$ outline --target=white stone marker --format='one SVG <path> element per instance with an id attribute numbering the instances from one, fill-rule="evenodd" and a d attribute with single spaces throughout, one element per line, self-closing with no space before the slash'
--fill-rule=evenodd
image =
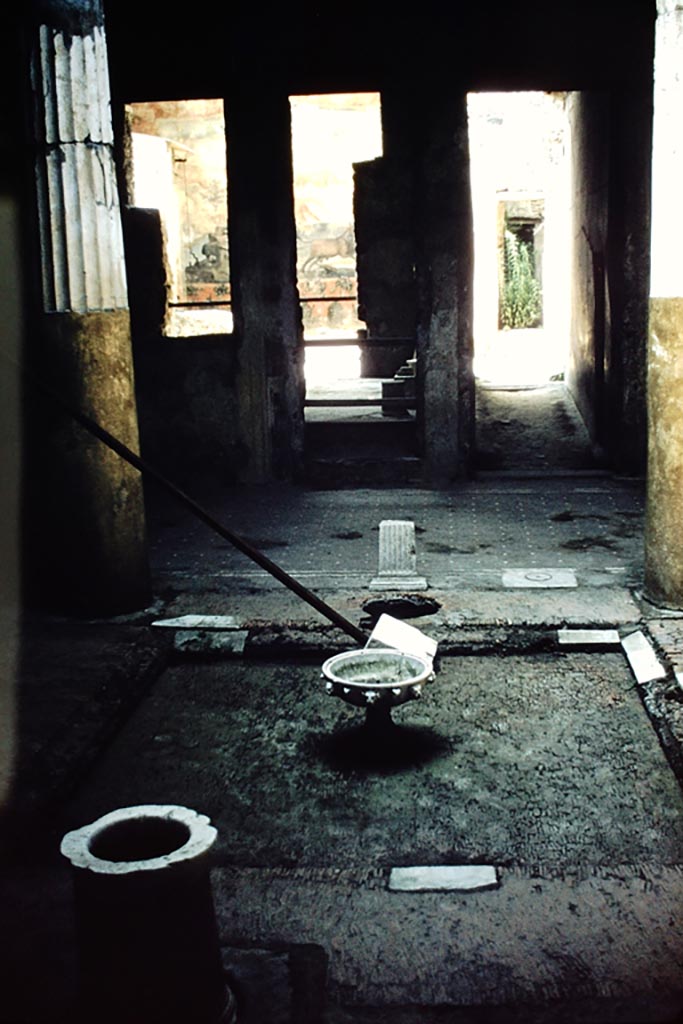
<path id="1" fill-rule="evenodd" d="M 657 658 L 650 642 L 641 631 L 637 631 L 622 639 L 621 643 L 637 681 L 642 684 L 653 680 L 663 678 L 667 675 L 667 671 Z"/>
<path id="2" fill-rule="evenodd" d="M 378 575 L 371 580 L 370 587 L 385 590 L 402 590 L 406 588 L 421 590 L 426 589 L 427 583 L 425 578 L 417 575 L 416 556 L 415 523 L 411 521 L 384 520 L 380 522 L 379 549 L 379 564 Z"/>
<path id="3" fill-rule="evenodd" d="M 389 889 L 393 891 L 412 892 L 435 891 L 472 891 L 495 888 L 500 886 L 496 866 L 484 865 L 456 865 L 454 866 L 417 866 L 392 868 L 389 880 Z"/>
<path id="4" fill-rule="evenodd" d="M 617 629 L 559 629 L 557 634 L 559 645 L 565 647 L 600 648 L 620 646 L 620 637 Z"/>
<path id="5" fill-rule="evenodd" d="M 514 588 L 570 588 L 577 587 L 576 575 L 574 569 L 529 568 L 517 568 L 507 570 L 503 573 L 502 582 L 505 587 Z"/>
<path id="6" fill-rule="evenodd" d="M 192 630 L 239 630 L 239 625 L 234 615 L 209 615 L 187 614 L 178 617 L 158 620 L 151 623 L 152 627 Z"/>

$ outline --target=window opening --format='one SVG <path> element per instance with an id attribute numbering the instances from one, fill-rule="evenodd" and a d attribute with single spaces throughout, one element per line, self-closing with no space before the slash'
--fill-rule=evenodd
<path id="1" fill-rule="evenodd" d="M 223 101 L 218 99 L 131 103 L 127 108 L 131 132 L 132 154 L 132 199 L 135 206 L 159 210 L 164 238 L 168 284 L 168 300 L 164 334 L 174 337 L 232 332 L 228 231 L 226 141 Z"/>
<path id="2" fill-rule="evenodd" d="M 354 93 L 301 96 L 291 96 L 294 196 L 297 242 L 297 281 L 302 308 L 306 349 L 306 379 L 309 384 L 321 380 L 358 378 L 360 371 L 359 349 L 355 341 L 358 331 L 366 327 L 358 317 L 353 200 L 353 163 L 382 156 L 380 100 L 379 93 Z"/>

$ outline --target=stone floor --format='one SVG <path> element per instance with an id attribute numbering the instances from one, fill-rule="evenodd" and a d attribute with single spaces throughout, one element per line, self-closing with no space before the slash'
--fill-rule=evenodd
<path id="1" fill-rule="evenodd" d="M 364 624 L 378 557 L 378 523 L 384 517 L 410 518 L 417 524 L 417 564 L 439 608 L 413 623 L 439 640 L 442 656 L 437 678 L 420 701 L 395 711 L 396 733 L 381 748 L 366 739 L 360 712 L 326 696 L 319 677 L 322 657 L 351 643 L 337 628 L 176 508 L 157 505 L 151 526 L 156 605 L 123 621 L 24 620 L 21 791 L 26 797 L 6 859 L 6 905 L 17 930 L 4 988 L 18 1022 L 67 1018 L 73 1003 L 75 955 L 69 873 L 56 852 L 61 833 L 117 806 L 154 801 L 183 803 L 209 814 L 220 830 L 212 882 L 226 960 L 236 976 L 245 1020 L 404 1021 L 673 1021 L 682 1003 L 683 805 L 675 755 L 683 742 L 683 700 L 673 672 L 683 646 L 682 620 L 651 608 L 642 598 L 642 496 L 636 482 L 571 478 L 546 481 L 484 480 L 444 492 L 281 489 L 260 502 L 258 489 L 214 499 L 213 511 L 256 542 L 355 623 Z M 611 624 L 622 636 L 640 627 L 651 636 L 668 672 L 659 682 L 637 687 L 621 651 L 559 651 L 558 627 Z M 173 653 L 172 632 L 149 627 L 159 617 L 191 612 L 230 614 L 248 636 L 243 654 L 219 658 Z M 486 863 L 499 869 L 500 888 L 482 893 L 393 893 L 386 884 L 392 865 Z M 503 576 L 511 568 L 573 570 L 575 586 L 506 587 Z M 316 977 L 318 998 L 303 1011 L 293 994 L 302 971 Z M 264 978 L 270 978 L 278 1003 L 264 1009 Z M 287 997 L 272 980 L 285 972 Z"/>
<path id="2" fill-rule="evenodd" d="M 571 653 L 446 657 L 422 700 L 395 710 L 396 732 L 381 742 L 366 734 L 362 713 L 325 694 L 317 665 L 281 662 L 183 663 L 167 668 L 67 808 L 69 825 L 91 820 L 110 809 L 145 802 L 199 805 L 219 828 L 218 863 L 258 868 L 284 867 L 382 869 L 401 864 L 488 863 L 549 870 L 628 863 L 683 864 L 683 797 L 656 739 L 622 653 Z"/>
<path id="3" fill-rule="evenodd" d="M 367 737 L 359 711 L 325 695 L 319 669 L 326 655 L 355 645 L 349 637 L 184 511 L 149 494 L 154 605 L 121 619 L 83 621 L 25 614 L 19 671 L 20 741 L 14 804 L 4 819 L 1 894 L 9 948 L 2 961 L 2 1024 L 40 1024 L 73 1020 L 77 977 L 72 881 L 57 847 L 62 833 L 118 806 L 157 801 L 185 804 L 209 815 L 219 829 L 212 879 L 223 957 L 239 996 L 242 1024 L 590 1024 L 679 1020 L 683 1004 L 683 693 L 677 675 L 683 661 L 683 618 L 651 606 L 641 593 L 643 496 L 640 482 L 574 471 L 564 476 L 484 476 L 439 492 L 419 488 L 326 490 L 305 487 L 247 488 L 205 498 L 215 516 L 248 538 L 362 630 L 371 628 L 368 600 L 393 597 L 370 586 L 378 567 L 379 522 L 399 518 L 416 523 L 417 565 L 435 605 L 412 623 L 439 642 L 438 674 L 421 699 L 394 711 L 396 729 L 381 743 Z M 498 888 L 479 892 L 393 892 L 387 884 L 392 866 L 484 864 L 497 868 Z M 558 647 L 559 628 L 611 626 L 623 638 L 639 629 L 652 640 L 663 677 L 637 682 L 619 645 L 608 650 Z M 174 631 L 151 626 L 154 620 L 190 613 L 231 615 L 244 643 L 231 653 L 193 652 L 174 646 Z"/>

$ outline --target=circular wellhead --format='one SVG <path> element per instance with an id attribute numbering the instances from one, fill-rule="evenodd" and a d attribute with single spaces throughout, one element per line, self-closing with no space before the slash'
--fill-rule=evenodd
<path id="1" fill-rule="evenodd" d="M 185 807 L 174 805 L 141 805 L 113 811 L 88 825 L 64 835 L 60 848 L 63 855 L 75 866 L 101 874 L 120 875 L 141 871 L 154 871 L 196 859 L 210 849 L 216 839 L 217 831 L 209 822 L 209 818 Z"/>

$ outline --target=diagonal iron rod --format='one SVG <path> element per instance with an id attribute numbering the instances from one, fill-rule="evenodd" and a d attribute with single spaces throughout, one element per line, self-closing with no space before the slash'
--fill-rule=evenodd
<path id="1" fill-rule="evenodd" d="M 365 644 L 368 637 L 361 629 L 329 605 L 247 541 L 221 523 L 203 507 L 143 458 L 134 452 L 108 431 L 84 413 L 74 408 L 36 376 L 20 366 L 22 373 L 29 381 L 84 428 L 136 469 L 150 478 L 184 505 L 211 529 L 229 542 L 331 622 L 360 643 Z M 3 353 L 8 360 L 16 366 L 16 361 Z"/>

